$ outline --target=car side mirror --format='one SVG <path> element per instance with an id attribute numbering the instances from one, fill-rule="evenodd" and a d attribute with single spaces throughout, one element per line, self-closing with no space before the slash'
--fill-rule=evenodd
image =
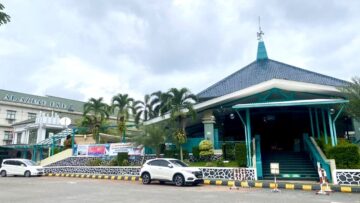
<path id="1" fill-rule="evenodd" d="M 23 167 L 27 166 L 25 164 L 21 164 L 22 168 Z"/>
<path id="2" fill-rule="evenodd" d="M 170 168 L 173 168 L 172 164 L 168 164 L 169 169 Z"/>

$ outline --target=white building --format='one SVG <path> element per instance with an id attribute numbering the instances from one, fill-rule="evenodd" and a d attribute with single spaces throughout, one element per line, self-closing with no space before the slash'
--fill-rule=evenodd
<path id="1" fill-rule="evenodd" d="M 73 121 L 81 117 L 83 113 L 83 108 L 84 102 L 68 99 L 51 96 L 40 96 L 4 90 L 0 90 L 0 146 L 10 144 L 17 143 L 21 143 L 26 141 L 26 136 L 32 136 L 23 134 L 21 136 L 15 133 L 12 124 L 18 124 L 24 122 L 29 122 L 34 121 L 35 117 L 40 111 L 47 115 L 53 114 L 54 115 L 56 114 L 60 118 L 65 116 L 71 118 Z M 37 139 L 42 139 L 43 133 L 45 132 L 37 132 L 37 135 L 42 135 L 37 137 Z M 45 137 L 49 135 L 53 131 L 49 130 L 49 131 L 44 133 Z M 30 139 L 29 141 L 33 142 L 35 141 Z M 31 130 L 30 133 L 34 133 Z"/>
<path id="2" fill-rule="evenodd" d="M 66 129 L 66 126 L 60 123 L 60 118 L 58 114 L 53 112 L 49 113 L 39 112 L 35 118 L 14 124 L 13 127 L 14 136 L 13 137 L 12 144 L 27 144 L 25 145 L 37 144 L 48 138 L 52 137 L 52 135 L 56 134 Z"/>

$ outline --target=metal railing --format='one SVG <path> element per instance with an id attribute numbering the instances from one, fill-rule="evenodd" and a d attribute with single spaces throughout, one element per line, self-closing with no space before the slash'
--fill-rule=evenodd
<path id="1" fill-rule="evenodd" d="M 304 150 L 308 153 L 313 164 L 316 169 L 317 167 L 317 163 L 320 163 L 322 168 L 326 171 L 329 181 L 332 181 L 332 176 L 331 169 L 330 165 L 327 160 L 324 159 L 311 141 L 307 133 L 303 135 L 304 146 Z"/>

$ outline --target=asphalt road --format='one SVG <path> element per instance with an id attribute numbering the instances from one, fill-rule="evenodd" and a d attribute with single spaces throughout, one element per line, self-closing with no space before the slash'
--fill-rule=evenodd
<path id="1" fill-rule="evenodd" d="M 229 188 L 224 186 L 195 186 L 178 187 L 171 185 L 160 185 L 156 183 L 149 185 L 143 185 L 138 182 L 111 180 L 103 180 L 59 177 L 34 177 L 30 178 L 18 177 L 8 177 L 4 178 L 0 178 L 0 203 L 17 202 L 35 203 L 46 202 L 54 203 L 69 202 L 84 202 L 88 203 L 95 202 L 101 202 L 105 203 L 112 202 L 129 202 L 133 203 L 152 202 L 160 203 L 177 202 L 227 202 L 231 203 L 240 202 L 264 202 L 268 203 L 275 202 L 289 202 L 294 203 L 299 202 L 303 203 L 314 202 L 360 202 L 360 195 L 356 194 L 334 193 L 329 196 L 321 196 L 315 195 L 313 191 L 287 190 L 283 190 L 279 193 L 272 193 L 270 189 L 264 189 L 248 188 L 237 190 L 229 190 Z"/>

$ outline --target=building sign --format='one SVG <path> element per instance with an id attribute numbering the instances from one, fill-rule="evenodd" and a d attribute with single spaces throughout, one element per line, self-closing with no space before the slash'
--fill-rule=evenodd
<path id="1" fill-rule="evenodd" d="M 4 101 L 8 101 L 22 103 L 26 104 L 42 106 L 46 106 L 51 108 L 64 109 L 68 109 L 72 108 L 72 105 L 69 106 L 64 103 L 55 101 L 52 101 L 48 102 L 48 101 L 44 99 L 40 99 L 26 96 L 21 96 L 21 97 L 9 94 L 6 94 L 3 99 Z"/>

